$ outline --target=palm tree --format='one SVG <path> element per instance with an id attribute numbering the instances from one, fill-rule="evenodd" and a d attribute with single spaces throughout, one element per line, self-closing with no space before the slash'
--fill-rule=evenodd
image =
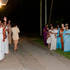
<path id="1" fill-rule="evenodd" d="M 42 36 L 42 0 L 40 0 L 40 36 Z"/>
<path id="2" fill-rule="evenodd" d="M 51 6 L 50 11 L 49 20 L 48 24 L 52 23 L 51 22 L 52 11 L 53 5 L 53 0 L 51 2 Z"/>

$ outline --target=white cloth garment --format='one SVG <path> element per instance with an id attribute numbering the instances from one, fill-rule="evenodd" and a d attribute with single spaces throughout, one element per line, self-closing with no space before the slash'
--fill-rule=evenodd
<path id="1" fill-rule="evenodd" d="M 9 53 L 9 47 L 8 36 L 8 32 L 6 31 L 6 38 L 4 44 L 4 53 L 7 54 Z M 6 27 L 6 30 L 8 29 L 7 25 Z"/>
<path id="2" fill-rule="evenodd" d="M 0 60 L 3 60 L 4 58 L 4 49 L 3 38 L 3 28 L 1 26 L 0 31 Z"/>
<path id="3" fill-rule="evenodd" d="M 51 44 L 51 37 L 48 37 L 47 42 L 49 44 Z"/>
<path id="4" fill-rule="evenodd" d="M 56 47 L 57 39 L 55 35 L 56 34 L 52 34 L 53 33 L 57 33 L 57 30 L 55 29 L 50 31 L 53 32 L 51 34 L 51 45 L 50 50 L 56 50 Z"/>
<path id="5" fill-rule="evenodd" d="M 49 34 L 50 36 L 48 37 L 47 42 L 49 44 L 51 44 L 51 36 L 50 33 Z M 50 32 L 51 30 L 48 31 Z"/>
<path id="6" fill-rule="evenodd" d="M 8 38 L 6 38 L 4 44 L 4 53 L 7 54 L 9 53 L 9 47 Z"/>

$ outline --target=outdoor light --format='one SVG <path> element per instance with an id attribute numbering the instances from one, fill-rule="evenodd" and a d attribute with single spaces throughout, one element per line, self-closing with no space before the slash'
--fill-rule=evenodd
<path id="1" fill-rule="evenodd" d="M 0 0 L 0 9 L 2 6 L 6 6 L 8 1 L 9 0 Z"/>

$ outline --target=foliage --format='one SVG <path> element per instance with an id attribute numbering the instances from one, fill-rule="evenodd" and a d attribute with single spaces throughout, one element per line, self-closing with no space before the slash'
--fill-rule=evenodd
<path id="1" fill-rule="evenodd" d="M 40 44 L 43 49 L 45 47 L 42 36 L 41 38 L 38 38 L 34 40 L 33 41 Z"/>
<path id="2" fill-rule="evenodd" d="M 70 59 L 70 52 L 65 52 L 60 49 L 57 49 L 55 52 L 58 54 L 67 58 Z M 43 40 L 43 38 L 38 38 L 34 40 L 32 40 L 38 43 L 44 48 L 45 48 Z"/>
<path id="3" fill-rule="evenodd" d="M 69 59 L 70 59 L 70 52 L 65 52 L 59 49 L 58 48 L 55 52 Z"/>

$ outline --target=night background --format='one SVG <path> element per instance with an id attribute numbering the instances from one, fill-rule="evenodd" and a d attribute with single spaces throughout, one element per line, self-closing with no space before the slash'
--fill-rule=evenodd
<path id="1" fill-rule="evenodd" d="M 39 13 L 40 8 L 39 7 L 39 3 L 36 2 L 38 1 L 28 0 L 8 0 L 8 2 L 7 6 L 2 9 L 0 9 L 0 17 L 7 16 L 9 20 L 10 18 L 12 22 L 12 25 L 14 23 L 15 24 L 16 22 L 19 27 L 21 31 L 20 35 L 21 33 L 21 35 L 32 34 L 32 33 L 37 34 L 39 35 L 40 27 L 40 22 L 39 18 L 40 16 L 39 15 L 40 11 Z"/>
<path id="2" fill-rule="evenodd" d="M 53 5 L 52 12 L 52 23 L 55 23 L 56 20 L 60 20 L 59 21 L 62 19 L 64 20 L 61 22 L 66 23 L 66 22 L 70 23 L 70 7 L 69 0 L 53 0 Z M 51 4 L 51 2 L 52 0 L 48 0 L 48 19 L 49 17 L 50 10 Z"/>
<path id="3" fill-rule="evenodd" d="M 10 20 L 11 18 L 11 20 L 13 24 L 16 23 L 17 23 L 21 31 L 21 35 L 32 34 L 34 34 L 39 35 L 40 33 L 40 1 L 34 0 L 35 1 L 31 0 L 9 0 L 7 5 L 4 9 L 0 9 L 0 17 L 7 16 Z M 68 0 L 64 1 L 66 0 L 54 0 L 52 12 L 52 19 L 51 23 L 52 21 L 55 25 L 55 21 L 58 19 L 61 20 L 59 19 L 64 18 L 64 21 L 62 22 L 70 22 L 69 18 L 70 20 L 70 13 L 69 9 L 70 9 L 69 1 Z M 42 21 L 43 19 L 42 23 L 44 26 L 45 21 L 45 0 L 41 1 L 43 2 L 42 9 Z M 47 8 L 48 12 L 47 10 L 48 13 L 47 14 L 49 19 L 50 9 L 51 5 L 51 1 L 53 0 L 47 0 Z"/>

